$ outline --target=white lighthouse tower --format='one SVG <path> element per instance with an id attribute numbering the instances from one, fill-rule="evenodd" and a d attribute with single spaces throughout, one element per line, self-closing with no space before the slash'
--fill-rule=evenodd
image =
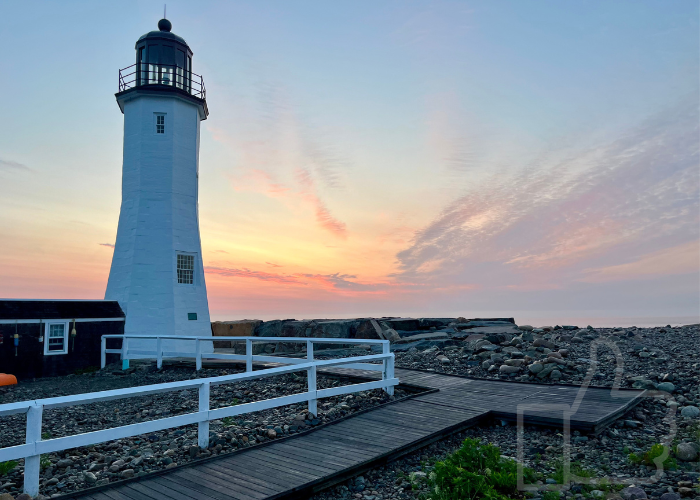
<path id="1" fill-rule="evenodd" d="M 211 335 L 210 320 L 202 258 L 198 214 L 198 194 L 200 122 L 209 116 L 203 79 L 192 72 L 192 52 L 183 38 L 171 33 L 171 24 L 166 18 L 158 22 L 159 31 L 152 31 L 140 37 L 136 43 L 136 63 L 120 71 L 119 88 L 116 98 L 124 117 L 122 200 L 114 253 L 105 296 L 106 300 L 117 300 L 126 314 L 125 335 Z M 168 350 L 194 350 L 194 342 L 168 342 Z M 138 342 L 143 347 L 150 341 Z"/>

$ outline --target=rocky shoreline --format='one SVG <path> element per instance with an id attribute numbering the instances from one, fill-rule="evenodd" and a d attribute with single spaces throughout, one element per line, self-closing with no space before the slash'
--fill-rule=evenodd
<path id="1" fill-rule="evenodd" d="M 410 338 L 423 334 L 403 335 L 404 342 L 394 346 L 397 366 L 481 378 L 552 384 L 563 383 L 580 385 L 589 377 L 592 386 L 612 387 L 617 377 L 620 387 L 655 389 L 658 397 L 647 399 L 597 436 L 574 433 L 571 442 L 571 459 L 595 478 L 634 484 L 636 489 L 620 486 L 608 493 L 598 489 L 587 493 L 579 483 L 565 484 L 560 498 L 580 500 L 598 495 L 629 500 L 647 498 L 669 500 L 700 498 L 700 348 L 700 325 L 651 328 L 578 328 L 574 326 L 534 328 L 530 326 L 490 322 L 477 323 L 456 320 L 430 338 Z M 503 422 L 494 422 L 489 426 L 480 426 L 446 439 L 385 466 L 371 470 L 333 489 L 315 496 L 314 500 L 347 499 L 381 500 L 429 498 L 430 493 L 424 481 L 416 480 L 431 473 L 431 463 L 458 449 L 465 437 L 475 437 L 498 446 L 506 456 L 517 457 L 517 427 Z M 557 462 L 562 456 L 562 429 L 527 427 L 524 436 L 525 464 L 541 474 L 540 493 L 531 498 L 537 498 L 552 485 Z M 667 439 L 671 442 L 673 467 L 667 466 L 656 480 L 656 466 L 632 462 L 630 454 L 640 455 Z"/>
<path id="2" fill-rule="evenodd" d="M 385 318 L 378 321 L 380 332 L 367 320 L 316 322 L 313 328 L 349 329 L 354 338 L 382 337 L 391 339 L 397 366 L 479 378 L 551 384 L 584 384 L 654 389 L 657 397 L 649 398 L 597 436 L 574 434 L 571 445 L 571 459 L 596 478 L 632 482 L 639 489 L 593 493 L 576 483 L 563 485 L 562 499 L 582 500 L 599 494 L 627 499 L 648 498 L 667 500 L 699 497 L 700 407 L 700 325 L 650 328 L 578 328 L 570 325 L 537 328 L 515 324 L 511 319 L 415 319 Z M 196 445 L 196 427 L 190 426 L 48 456 L 42 472 L 42 494 L 47 497 L 179 465 L 201 457 L 224 453 L 297 432 L 391 400 L 380 390 L 333 398 L 320 402 L 318 419 L 309 418 L 303 405 L 293 405 L 211 424 L 211 448 L 201 452 Z M 429 498 L 425 478 L 435 460 L 457 449 L 465 437 L 476 437 L 499 446 L 506 456 L 516 457 L 516 427 L 503 422 L 495 422 L 455 435 L 313 497 L 318 500 L 358 498 L 369 500 Z M 193 411 L 196 398 L 186 391 L 46 412 L 44 429 L 54 437 Z M 24 382 L 12 389 L 0 389 L 0 403 L 235 373 L 230 369 L 206 369 L 196 373 L 191 367 L 157 370 L 150 364 L 124 371 L 113 368 L 96 373 Z M 561 430 L 531 427 L 525 430 L 525 464 L 541 474 L 538 497 L 551 485 L 562 450 Z M 289 375 L 212 389 L 212 407 L 269 398 L 304 389 L 305 376 Z M 630 460 L 630 455 L 643 456 L 651 447 L 667 440 L 671 443 L 673 466 L 665 467 L 660 477 L 653 480 L 656 467 Z M 19 444 L 24 440 L 24 416 L 4 418 L 0 446 Z M 0 478 L 0 500 L 5 493 L 21 499 L 21 463 Z M 349 349 L 337 348 L 317 351 L 318 358 L 366 353 L 367 346 Z M 291 353 L 289 347 L 280 343 L 260 343 L 257 352 Z M 319 375 L 319 389 L 344 383 Z M 289 322 L 268 322 L 283 332 Z M 290 326 L 310 328 L 307 323 L 297 322 Z"/>

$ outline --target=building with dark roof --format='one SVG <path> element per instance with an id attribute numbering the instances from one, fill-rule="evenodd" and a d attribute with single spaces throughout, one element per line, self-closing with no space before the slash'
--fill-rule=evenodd
<path id="1" fill-rule="evenodd" d="M 69 374 L 81 370 L 97 369 L 100 365 L 101 337 L 108 334 L 123 334 L 125 315 L 117 301 L 93 300 L 46 300 L 0 299 L 0 372 L 13 374 L 21 379 Z M 107 361 L 116 361 L 116 355 L 109 355 L 115 358 Z"/>

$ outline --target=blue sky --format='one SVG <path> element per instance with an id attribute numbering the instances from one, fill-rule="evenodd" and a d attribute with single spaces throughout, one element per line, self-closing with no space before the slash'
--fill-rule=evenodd
<path id="1" fill-rule="evenodd" d="M 211 115 L 202 128 L 200 206 L 204 260 L 214 318 L 340 315 L 504 314 L 525 317 L 700 316 L 698 119 L 700 58 L 697 2 L 528 2 L 269 2 L 168 2 L 168 19 L 194 50 L 194 70 L 204 76 Z M 114 100 L 118 69 L 133 64 L 135 39 L 155 28 L 164 4 L 155 2 L 5 2 L 0 5 L 0 43 L 5 47 L 0 92 L 0 210 L 0 296 L 100 298 L 104 292 L 119 211 L 122 117 Z"/>

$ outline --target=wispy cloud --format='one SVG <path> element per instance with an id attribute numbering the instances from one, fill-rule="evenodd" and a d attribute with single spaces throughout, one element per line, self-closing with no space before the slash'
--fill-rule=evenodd
<path id="1" fill-rule="evenodd" d="M 27 166 L 23 164 L 18 162 L 0 159 L 0 170 L 11 171 L 31 171 L 32 169 Z"/>
<path id="2" fill-rule="evenodd" d="M 346 224 L 333 216 L 330 211 L 317 194 L 314 181 L 308 170 L 300 168 L 297 172 L 297 180 L 302 188 L 301 192 L 304 199 L 312 205 L 315 212 L 316 220 L 320 226 L 337 236 L 343 239 L 347 237 L 347 229 Z"/>
<path id="3" fill-rule="evenodd" d="M 552 149 L 545 152 L 514 174 L 495 177 L 477 185 L 449 204 L 435 220 L 416 234 L 410 246 L 398 254 L 400 269 L 399 277 L 406 279 L 453 279 L 463 273 L 478 274 L 487 266 L 491 272 L 498 272 L 505 283 L 507 273 L 520 272 L 539 279 L 555 268 L 560 269 L 559 279 L 565 279 L 567 269 L 576 277 L 597 260 L 612 264 L 630 253 L 641 254 L 698 239 L 700 174 L 698 166 L 698 116 L 696 99 L 690 99 L 671 109 L 652 117 L 635 129 L 606 144 L 578 151 Z"/>
<path id="4" fill-rule="evenodd" d="M 357 276 L 339 273 L 328 274 L 298 273 L 286 274 L 252 270 L 244 268 L 205 267 L 205 272 L 225 277 L 254 279 L 262 281 L 284 284 L 298 285 L 306 287 L 317 287 L 329 290 L 353 292 L 377 292 L 391 288 L 391 283 L 366 283 L 357 281 Z"/>
<path id="5" fill-rule="evenodd" d="M 115 247 L 115 245 L 114 244 L 106 243 L 99 243 L 100 246 L 108 247 L 114 249 Z"/>
<path id="6" fill-rule="evenodd" d="M 691 242 L 644 255 L 633 261 L 622 264 L 584 270 L 585 276 L 580 281 L 592 283 L 600 283 L 614 281 L 646 279 L 654 277 L 693 273 L 700 273 L 700 241 L 692 241 Z"/>

